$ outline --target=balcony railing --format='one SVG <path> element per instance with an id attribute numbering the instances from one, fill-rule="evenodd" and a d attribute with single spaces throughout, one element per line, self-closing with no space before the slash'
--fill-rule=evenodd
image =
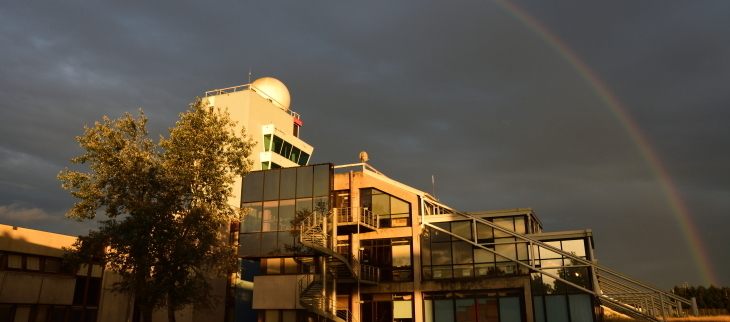
<path id="1" fill-rule="evenodd" d="M 379 228 L 378 216 L 373 214 L 369 209 L 361 207 L 347 207 L 345 208 L 334 208 L 334 211 L 337 216 L 337 222 L 338 226 L 355 225 L 362 225 L 371 229 L 376 230 Z"/>

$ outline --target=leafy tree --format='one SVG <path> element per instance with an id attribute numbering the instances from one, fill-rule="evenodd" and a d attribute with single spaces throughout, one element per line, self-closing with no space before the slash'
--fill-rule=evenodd
<path id="1" fill-rule="evenodd" d="M 242 132 L 237 134 L 227 112 L 206 105 L 198 98 L 170 131 L 169 140 L 161 137 L 159 145 L 150 140 L 146 128 L 147 119 L 141 109 L 136 119 L 129 113 L 116 121 L 105 117 L 93 127 L 86 127 L 84 135 L 76 139 L 86 151 L 81 157 L 70 160 L 74 163 L 88 164 L 89 174 L 67 169 L 58 175 L 63 187 L 79 200 L 66 216 L 81 221 L 95 218 L 100 210 L 109 219 L 100 221 L 100 228 L 79 239 L 73 246 L 67 249 L 66 260 L 74 266 L 87 262 L 90 256 L 97 258 L 111 271 L 120 275 L 122 280 L 114 285 L 114 291 L 134 296 L 145 321 L 150 321 L 153 310 L 167 306 L 169 321 L 175 321 L 174 312 L 188 305 L 209 309 L 217 300 L 211 293 L 208 277 L 213 274 L 224 275 L 237 267 L 235 248 L 228 244 L 224 229 L 232 221 L 240 221 L 241 210 L 228 204 L 235 178 L 249 173 L 252 163 L 248 158 L 255 143 Z"/>

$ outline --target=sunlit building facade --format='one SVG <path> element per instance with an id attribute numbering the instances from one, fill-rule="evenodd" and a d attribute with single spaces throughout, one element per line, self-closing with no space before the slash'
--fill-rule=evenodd
<path id="1" fill-rule="evenodd" d="M 478 212 L 466 214 L 452 210 L 428 194 L 395 181 L 365 164 L 338 167 L 328 164 L 254 172 L 244 178 L 241 206 L 250 210 L 238 232 L 243 270 L 238 273 L 235 321 L 405 321 L 595 321 L 600 304 L 592 295 L 545 274 L 554 274 L 590 291 L 594 288 L 591 268 L 546 248 L 531 244 L 513 235 L 528 236 L 588 261 L 592 260 L 592 235 L 590 230 L 542 234 L 542 223 L 530 208 Z M 541 272 L 529 269 L 535 264 L 542 268 Z"/>

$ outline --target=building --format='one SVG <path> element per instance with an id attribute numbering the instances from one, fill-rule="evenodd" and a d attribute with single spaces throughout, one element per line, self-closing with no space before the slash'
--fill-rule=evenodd
<path id="1" fill-rule="evenodd" d="M 241 206 L 250 209 L 238 233 L 242 271 L 237 273 L 234 321 L 284 322 L 305 321 L 396 321 L 400 322 L 421 321 L 495 321 L 600 322 L 605 308 L 639 319 L 655 321 L 664 316 L 680 315 L 692 302 L 598 265 L 593 254 L 593 236 L 590 230 L 543 233 L 541 222 L 531 208 L 463 213 L 442 204 L 431 195 L 393 180 L 366 164 L 342 165 L 325 164 L 252 172 L 243 181 Z"/>

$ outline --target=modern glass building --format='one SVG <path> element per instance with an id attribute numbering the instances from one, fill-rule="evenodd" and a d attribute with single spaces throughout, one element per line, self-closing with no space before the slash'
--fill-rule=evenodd
<path id="1" fill-rule="evenodd" d="M 390 179 L 365 163 L 343 166 L 325 164 L 252 172 L 243 181 L 240 205 L 249 211 L 236 234 L 242 264 L 232 288 L 230 306 L 232 321 L 290 322 L 299 321 L 436 321 L 503 322 L 507 321 L 568 322 L 600 322 L 606 310 L 649 320 L 664 315 L 678 314 L 691 303 L 595 264 L 591 230 L 542 233 L 542 222 L 530 208 L 463 213 L 446 206 L 428 194 Z"/>

